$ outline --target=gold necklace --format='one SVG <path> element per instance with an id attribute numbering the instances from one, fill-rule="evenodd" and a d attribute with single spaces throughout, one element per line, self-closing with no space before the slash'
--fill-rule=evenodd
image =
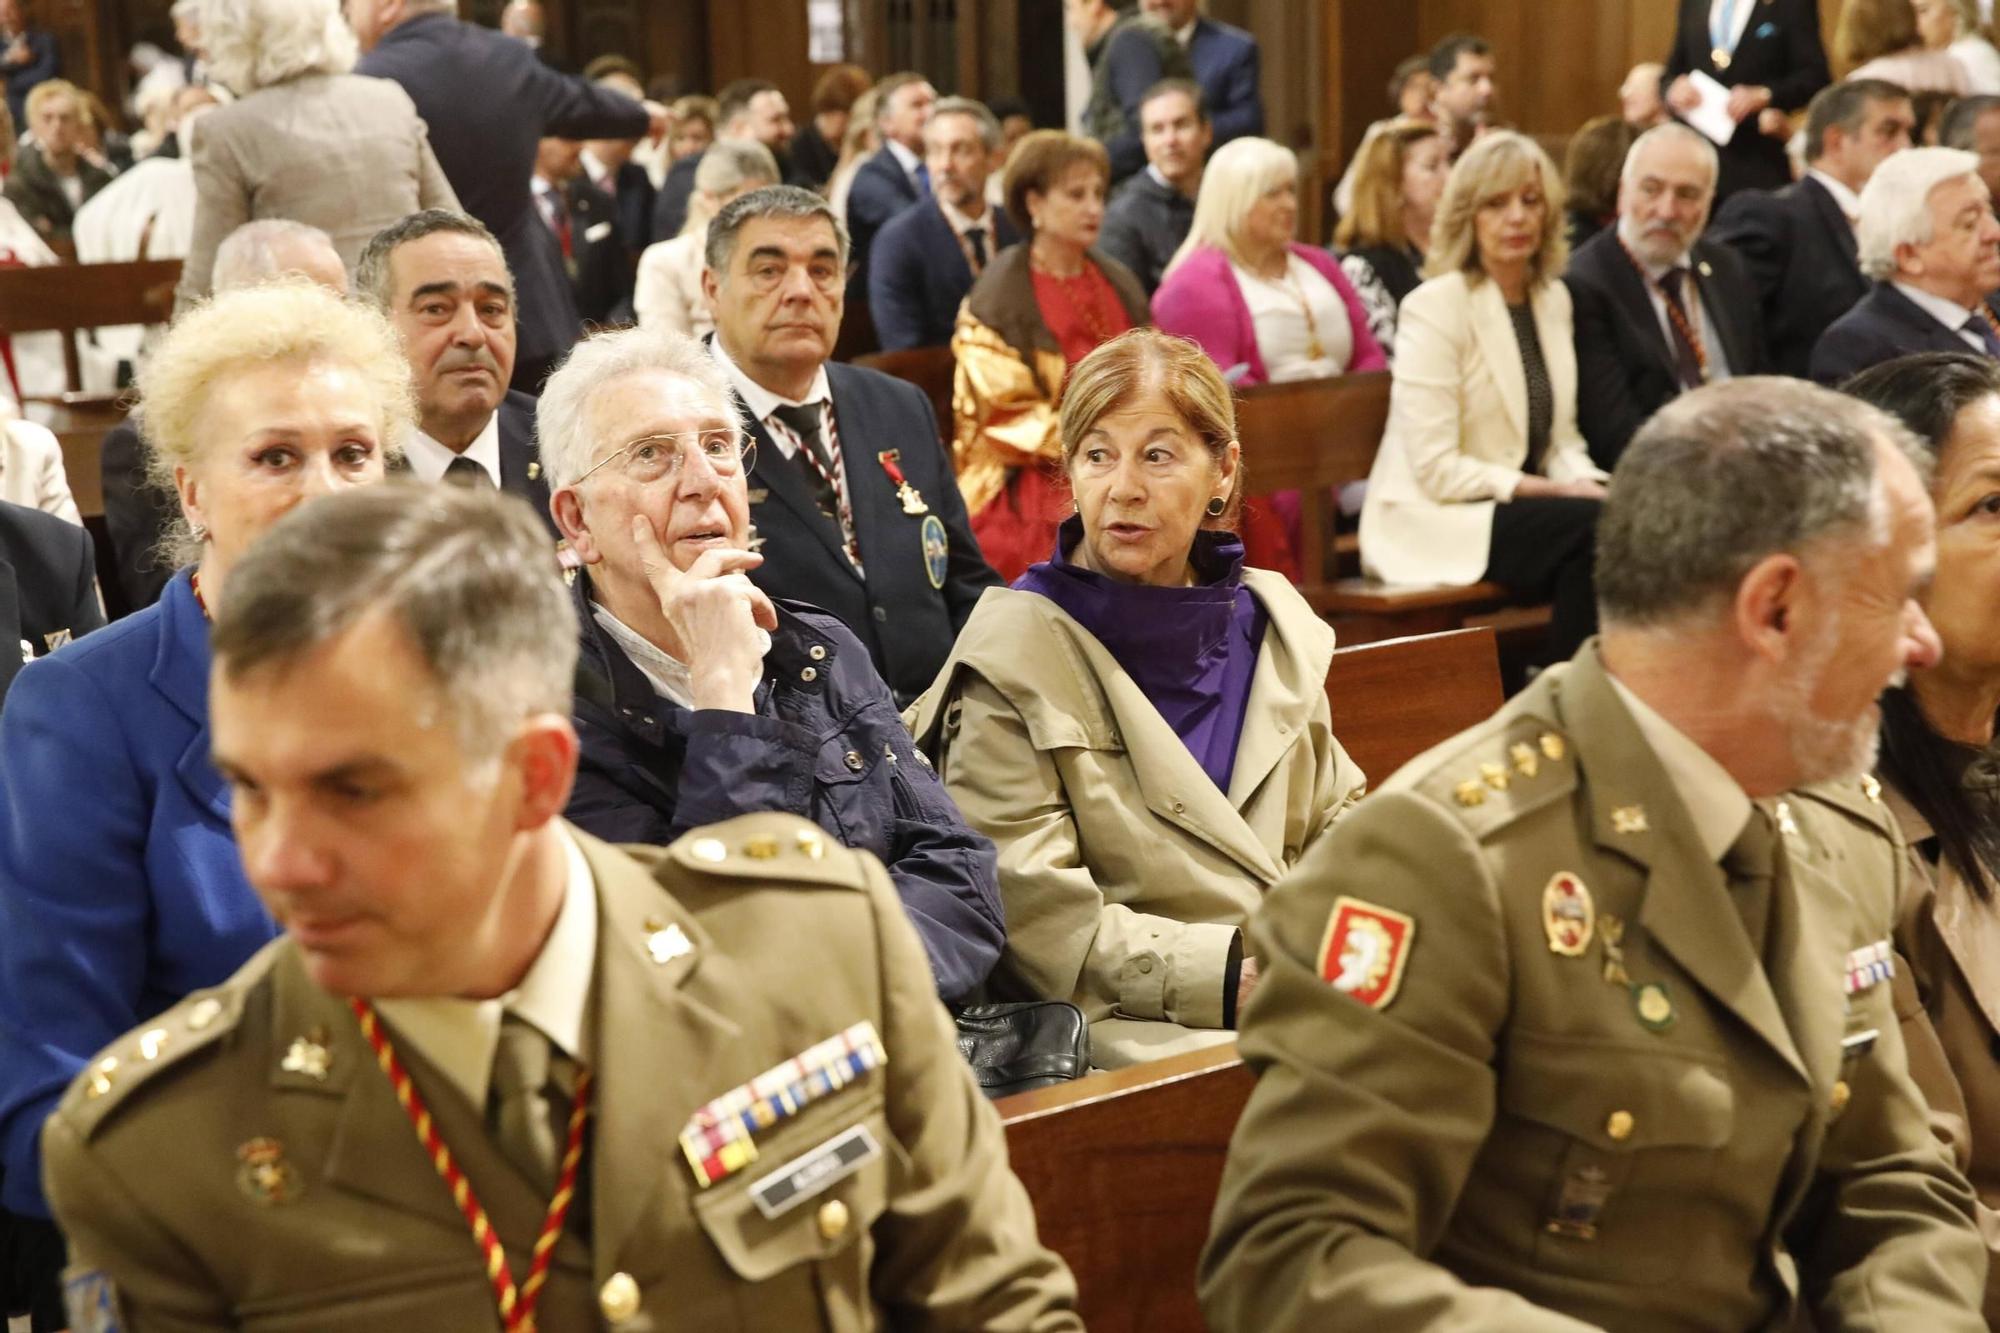
<path id="1" fill-rule="evenodd" d="M 1325 358 L 1326 354 L 1310 304 L 1292 270 L 1288 256 L 1283 276 L 1284 285 L 1299 305 L 1307 326 L 1308 338 L 1306 353 L 1309 360 L 1320 360 Z"/>

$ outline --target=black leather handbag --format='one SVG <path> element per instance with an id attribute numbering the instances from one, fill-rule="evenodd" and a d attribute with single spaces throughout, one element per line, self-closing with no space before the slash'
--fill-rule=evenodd
<path id="1" fill-rule="evenodd" d="M 1089 1071 L 1090 1044 L 1088 1023 L 1075 1005 L 1059 1001 L 976 1004 L 957 1013 L 957 1041 L 962 1056 L 973 1069 L 983 1092 L 991 1099 L 1044 1087 L 1079 1078 Z"/>

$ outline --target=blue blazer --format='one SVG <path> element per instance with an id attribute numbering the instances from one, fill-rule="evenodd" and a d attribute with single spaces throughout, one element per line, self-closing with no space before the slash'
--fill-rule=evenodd
<path id="1" fill-rule="evenodd" d="M 864 161 L 855 174 L 848 197 L 847 221 L 851 242 L 851 274 L 848 291 L 850 301 L 867 295 L 867 273 L 874 239 L 890 220 L 923 196 L 890 149 L 885 146 Z"/>
<path id="2" fill-rule="evenodd" d="M 357 74 L 393 79 L 409 94 L 428 127 L 431 145 L 466 212 L 483 221 L 499 240 L 517 288 L 518 340 L 516 387 L 520 387 L 568 350 L 581 334 L 581 321 L 557 242 L 534 207 L 530 184 L 538 142 L 544 135 L 571 138 L 637 138 L 647 131 L 647 112 L 632 99 L 546 67 L 527 44 L 447 14 L 421 14 L 392 28 L 356 66 Z"/>
<path id="3" fill-rule="evenodd" d="M 1260 52 L 1255 36 L 1240 28 L 1204 17 L 1198 19 L 1188 49 L 1196 80 L 1203 89 L 1213 125 L 1215 147 L 1240 137 L 1263 134 L 1264 116 L 1259 87 Z"/>
<path id="4" fill-rule="evenodd" d="M 1835 386 L 1854 374 L 1905 355 L 1927 352 L 1977 353 L 1963 337 L 1896 289 L 1890 281 L 1877 281 L 1871 291 L 1828 328 L 1815 346 L 1810 361 L 1810 378 L 1824 385 Z"/>
<path id="5" fill-rule="evenodd" d="M 0 719 L 0 1165 L 0 1201 L 9 1210 L 46 1218 L 39 1164 L 39 1129 L 65 1087 L 98 1050 L 194 990 L 221 982 L 278 932 L 246 880 L 231 832 L 228 790 L 211 762 L 206 700 L 210 659 L 207 624 L 184 570 L 168 583 L 158 603 L 24 667 L 15 681 Z"/>
<path id="6" fill-rule="evenodd" d="M 941 208 L 932 201 L 929 206 L 906 208 L 890 220 L 876 237 L 869 266 L 868 295 L 870 312 L 882 350 L 949 345 L 958 309 L 975 280 L 969 262 Z M 989 207 L 985 235 L 987 261 L 1020 238 L 1002 211 Z"/>

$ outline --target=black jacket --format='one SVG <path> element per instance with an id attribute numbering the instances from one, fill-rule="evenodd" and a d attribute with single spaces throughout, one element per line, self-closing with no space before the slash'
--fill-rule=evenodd
<path id="1" fill-rule="evenodd" d="M 104 616 L 98 600 L 91 538 L 81 526 L 21 505 L 0 501 L 0 705 L 25 659 L 47 655 L 71 639 L 103 626 Z"/>
<path id="2" fill-rule="evenodd" d="M 882 349 L 888 351 L 949 345 L 960 304 L 973 285 L 975 277 L 957 236 L 934 198 L 923 206 L 907 208 L 889 221 L 875 239 L 869 270 L 869 311 Z M 1019 238 L 1001 210 L 989 207 L 984 221 L 987 262 Z"/>
<path id="3" fill-rule="evenodd" d="M 1614 226 L 1600 233 L 1573 255 L 1564 278 L 1572 297 L 1578 378 L 1578 423 L 1599 466 L 1610 470 L 1639 426 L 1681 391 L 1672 349 L 1665 337 L 1642 275 L 1626 255 Z M 1733 378 L 1764 373 L 1765 361 L 1759 316 L 1744 265 L 1735 252 L 1706 240 L 1697 240 L 1689 258 L 1703 312 L 1714 325 L 1722 346 L 1704 348 L 1712 364 L 1719 355 Z"/>
<path id="4" fill-rule="evenodd" d="M 694 176 L 703 154 L 695 153 L 677 160 L 668 169 L 654 202 L 650 239 L 655 243 L 677 237 L 684 225 L 694 187 Z"/>
<path id="5" fill-rule="evenodd" d="M 1829 328 L 1811 354 L 1811 378 L 1824 385 L 1837 385 L 1862 370 L 1905 355 L 1923 352 L 1974 353 L 1973 347 L 1961 336 L 1886 281 L 1879 281 L 1863 299 Z"/>
<path id="6" fill-rule="evenodd" d="M 582 755 L 566 816 L 587 832 L 612 842 L 666 845 L 689 829 L 757 811 L 785 811 L 811 819 L 844 844 L 881 859 L 926 950 L 941 1000 L 964 1001 L 975 993 L 997 961 L 1006 940 L 993 844 L 970 828 L 903 728 L 895 701 L 853 634 L 835 618 L 802 603 L 777 600 L 779 618 L 752 713 L 686 709 L 656 694 L 646 677 L 593 617 L 587 572 L 574 584 L 582 635 L 575 717 Z"/>
<path id="7" fill-rule="evenodd" d="M 1831 193 L 1810 177 L 1773 194 L 1754 191 L 1737 195 L 1720 210 L 1709 238 L 1735 250 L 1744 260 L 1756 292 L 1773 372 L 1803 378 L 1808 374 L 1813 349 L 1827 329 L 1868 293 L 1869 281 L 1859 270 L 1854 232 Z"/>
<path id="8" fill-rule="evenodd" d="M 1725 68 L 1717 67 L 1710 30 L 1711 0 L 1680 0 L 1678 26 L 1663 78 L 1663 89 L 1677 78 L 1697 70 L 1707 73 L 1726 87 L 1761 86 L 1771 89 L 1773 107 L 1789 113 L 1803 109 L 1832 79 L 1821 37 L 1818 0 L 1759 0 Z M 1756 115 L 1741 121 L 1729 144 L 1720 149 L 1720 172 L 1716 196 L 1719 203 L 1746 189 L 1777 190 L 1792 180 L 1783 141 L 1759 132 Z"/>
<path id="9" fill-rule="evenodd" d="M 848 198 L 847 221 L 851 240 L 848 300 L 866 299 L 869 258 L 875 238 L 888 221 L 924 196 L 886 145 L 864 161 L 855 173 Z"/>
<path id="10" fill-rule="evenodd" d="M 907 704 L 931 684 L 983 590 L 1001 581 L 979 551 L 928 397 L 915 386 L 866 368 L 830 362 L 826 368 L 865 579 L 846 557 L 838 525 L 820 512 L 802 462 L 788 459 L 739 398 L 737 404 L 758 451 L 748 478 L 752 518 L 763 541 L 764 564 L 750 576 L 771 595 L 809 603 L 840 618 L 862 642 L 899 702 Z M 906 514 L 888 467 L 894 465 L 918 493 L 928 513 Z"/>
<path id="11" fill-rule="evenodd" d="M 1189 234 L 1195 203 L 1172 186 L 1161 184 L 1149 170 L 1143 170 L 1121 185 L 1108 205 L 1097 247 L 1130 269 L 1149 297 L 1158 289 L 1165 267 Z"/>
<path id="12" fill-rule="evenodd" d="M 619 205 L 602 189 L 580 174 L 563 189 L 571 223 L 573 284 L 579 314 L 589 327 L 630 321 L 635 275 L 634 254 L 626 245 L 621 228 Z"/>
<path id="13" fill-rule="evenodd" d="M 19 151 L 11 175 L 7 178 L 4 193 L 24 219 L 45 237 L 66 237 L 71 234 L 76 210 L 63 191 L 59 178 L 49 168 L 38 147 L 30 145 Z M 77 168 L 83 184 L 83 198 L 86 202 L 111 181 L 111 175 L 81 158 Z"/>
<path id="14" fill-rule="evenodd" d="M 355 68 L 358 74 L 393 79 L 409 94 L 426 124 L 434 153 L 465 209 L 498 236 L 516 285 L 519 326 L 516 386 L 531 387 L 577 340 L 582 327 L 558 246 L 534 204 L 530 185 L 538 141 L 551 134 L 571 138 L 639 138 L 649 122 L 644 108 L 626 96 L 550 69 L 525 43 L 439 12 L 410 18 L 389 31 Z"/>

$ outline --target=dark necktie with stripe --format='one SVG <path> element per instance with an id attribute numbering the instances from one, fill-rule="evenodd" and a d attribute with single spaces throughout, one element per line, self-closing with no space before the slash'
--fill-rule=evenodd
<path id="1" fill-rule="evenodd" d="M 1689 275 L 1687 269 L 1676 267 L 1666 271 L 1659 279 L 1659 286 L 1671 308 L 1669 324 L 1677 378 L 1683 390 L 1699 388 L 1704 382 L 1700 356 L 1687 334 L 1692 325 L 1692 319 L 1684 294 L 1684 283 Z"/>
<path id="2" fill-rule="evenodd" d="M 800 462 L 806 466 L 808 479 L 814 486 L 815 504 L 839 526 L 839 502 L 836 482 L 838 463 L 827 448 L 823 431 L 823 407 L 818 403 L 798 405 L 779 405 L 772 413 L 789 428 L 802 444 Z"/>
<path id="3" fill-rule="evenodd" d="M 1981 339 L 1988 354 L 2000 359 L 2000 333 L 1996 332 L 1994 316 L 1989 308 L 1982 302 L 1976 312 L 1962 325 L 1965 331 L 1974 333 Z"/>
<path id="4" fill-rule="evenodd" d="M 493 489 L 493 481 L 487 470 L 475 460 L 461 455 L 452 459 L 443 473 L 444 480 L 452 484 L 471 489 Z"/>

